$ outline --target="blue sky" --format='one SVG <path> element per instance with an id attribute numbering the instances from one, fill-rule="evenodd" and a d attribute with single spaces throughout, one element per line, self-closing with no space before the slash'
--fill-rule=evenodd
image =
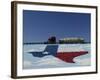
<path id="1" fill-rule="evenodd" d="M 71 37 L 80 37 L 84 38 L 86 42 L 90 42 L 90 32 L 91 28 L 90 30 L 91 23 L 90 22 L 91 18 L 90 14 L 86 13 L 75 13 L 63 12 L 59 12 L 43 11 L 37 11 L 27 10 L 23 10 L 23 37 L 24 43 L 31 42 L 42 42 L 47 41 L 47 39 L 51 36 L 56 36 L 57 40 L 64 38 Z"/>

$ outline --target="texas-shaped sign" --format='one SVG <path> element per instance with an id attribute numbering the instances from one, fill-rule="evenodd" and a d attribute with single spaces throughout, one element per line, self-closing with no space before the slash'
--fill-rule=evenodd
<path id="1" fill-rule="evenodd" d="M 43 51 L 37 51 L 39 50 L 34 51 L 36 50 L 28 52 L 29 53 L 30 53 L 35 57 L 40 57 L 41 58 L 48 55 L 51 55 L 55 57 L 60 59 L 61 60 L 65 62 L 71 63 L 75 63 L 74 58 L 82 55 L 88 54 L 88 51 L 85 50 L 79 47 L 80 48 L 72 47 L 74 48 L 68 47 L 60 49 L 59 50 L 59 45 L 57 44 L 50 44 L 48 45 L 47 45 Z"/>

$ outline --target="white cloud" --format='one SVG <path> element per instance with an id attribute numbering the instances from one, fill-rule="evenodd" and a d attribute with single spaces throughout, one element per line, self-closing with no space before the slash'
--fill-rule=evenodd
<path id="1" fill-rule="evenodd" d="M 38 66 L 43 65 L 49 65 L 47 66 L 51 65 L 55 65 L 55 66 L 65 63 L 65 62 L 55 57 L 51 56 L 45 56 L 45 57 L 40 59 L 40 60 L 36 62 Z"/>
<path id="2" fill-rule="evenodd" d="M 87 66 L 91 65 L 91 58 L 87 57 L 88 58 L 81 58 L 83 59 L 79 58 L 74 59 L 74 60 L 77 64 L 78 65 Z"/>
<path id="3" fill-rule="evenodd" d="M 79 56 L 75 58 L 74 59 L 75 63 L 68 63 L 61 60 L 55 57 L 50 55 L 42 57 L 41 58 L 32 56 L 32 54 L 27 53 L 30 51 L 37 51 L 35 50 L 39 51 L 40 49 L 40 51 L 45 49 L 46 46 L 41 45 L 37 46 L 35 45 L 33 46 L 28 46 L 24 47 L 27 52 L 23 52 L 28 54 L 24 54 L 24 62 L 23 66 L 24 64 L 24 69 L 28 69 L 43 68 L 58 67 L 68 67 L 83 66 L 87 66 L 91 65 L 91 54 L 89 53 L 85 55 Z M 64 49 L 66 48 L 67 52 L 69 49 L 70 51 L 74 49 L 74 50 L 78 50 L 83 49 L 90 51 L 90 48 L 87 45 L 77 45 L 77 46 L 73 44 L 74 45 L 68 45 L 70 44 L 66 45 L 62 44 L 64 45 L 58 45 L 61 47 L 59 48 L 58 49 L 62 50 L 60 48 L 61 48 Z M 43 53 L 46 54 L 48 54 L 48 52 Z M 88 48 L 88 49 L 84 47 L 86 47 L 87 46 Z"/>
<path id="4" fill-rule="evenodd" d="M 32 63 L 30 61 L 26 60 L 27 61 L 24 61 L 23 67 L 26 68 L 28 68 L 32 66 Z"/>

